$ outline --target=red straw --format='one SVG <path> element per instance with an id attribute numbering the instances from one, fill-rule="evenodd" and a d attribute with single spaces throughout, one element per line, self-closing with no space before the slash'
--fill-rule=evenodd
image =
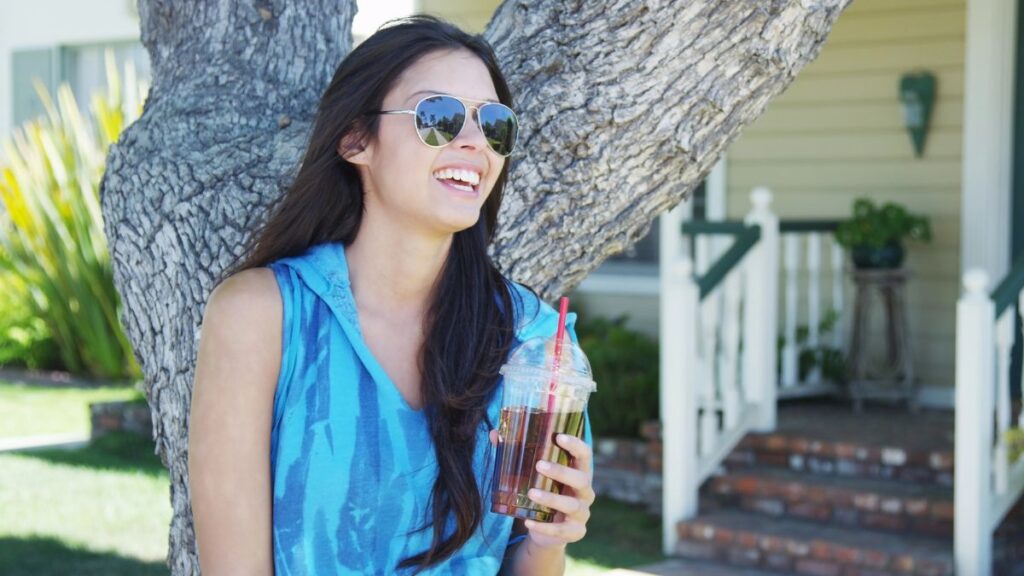
<path id="1" fill-rule="evenodd" d="M 552 376 L 549 386 L 549 390 L 548 413 L 553 412 L 554 394 L 557 382 L 561 359 L 563 339 L 565 335 L 566 320 L 568 311 L 569 301 L 567 297 L 563 296 L 560 298 L 559 317 L 554 353 Z"/>

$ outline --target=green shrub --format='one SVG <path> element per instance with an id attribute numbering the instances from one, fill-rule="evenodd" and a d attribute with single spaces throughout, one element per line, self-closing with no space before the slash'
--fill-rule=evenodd
<path id="1" fill-rule="evenodd" d="M 656 342 L 643 334 L 625 327 L 626 316 L 613 319 L 596 317 L 577 324 L 576 329 L 580 344 L 589 359 L 598 388 L 589 401 L 588 410 L 594 436 L 605 437 L 639 438 L 641 423 L 659 418 L 659 348 Z"/>
<path id="2" fill-rule="evenodd" d="M 139 370 L 119 319 L 119 299 L 115 290 L 99 201 L 99 187 L 108 147 L 131 120 L 122 110 L 122 88 L 113 58 L 107 54 L 108 93 L 94 98 L 91 119 L 83 116 L 68 84 L 60 86 L 56 104 L 39 82 L 35 85 L 46 110 L 46 117 L 28 122 L 14 131 L 13 137 L 4 143 L 7 161 L 0 169 L 0 252 L 0 271 L 26 287 L 21 304 L 33 317 L 41 319 L 56 347 L 62 367 L 74 373 L 101 378 L 137 377 Z M 128 111 L 136 116 L 141 109 L 143 87 L 128 85 L 124 89 L 138 92 L 131 101 L 140 103 L 139 110 Z M 36 352 L 29 352 L 22 361 L 27 364 Z"/>
<path id="3" fill-rule="evenodd" d="M 0 272 L 0 366 L 36 369 L 60 369 L 59 355 L 54 342 L 44 321 L 35 315 L 23 303 L 29 298 L 28 289 L 19 278 L 9 273 Z"/>

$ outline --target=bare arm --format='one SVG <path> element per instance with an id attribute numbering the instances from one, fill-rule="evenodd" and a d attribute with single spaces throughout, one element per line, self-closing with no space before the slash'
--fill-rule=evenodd
<path id="1" fill-rule="evenodd" d="M 229 278 L 211 293 L 204 315 L 192 395 L 189 435 L 189 483 L 195 530 L 202 573 L 206 576 L 237 575 L 273 575 L 271 520 L 270 434 L 274 397 L 281 359 L 282 301 L 273 272 L 265 267 L 244 271 Z"/>

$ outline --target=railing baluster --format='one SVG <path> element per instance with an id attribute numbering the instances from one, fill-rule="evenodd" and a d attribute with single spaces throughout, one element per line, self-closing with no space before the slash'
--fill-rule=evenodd
<path id="1" fill-rule="evenodd" d="M 699 378 L 698 394 L 699 418 L 699 455 L 704 456 L 711 454 L 717 442 L 718 431 L 715 388 L 716 376 L 715 368 L 717 352 L 716 340 L 718 324 L 718 291 L 713 291 L 699 305 L 699 324 L 700 344 L 698 352 Z M 710 239 L 704 235 L 698 235 L 695 239 L 695 271 L 698 276 L 704 276 L 710 265 Z"/>
<path id="2" fill-rule="evenodd" d="M 1024 290 L 1018 295 L 1017 312 L 1022 319 L 1022 326 L 1024 326 Z M 1021 393 L 1020 398 L 1024 400 L 1024 368 L 1022 368 L 1022 373 L 1017 381 L 1021 388 L 1020 393 Z M 1017 427 L 1024 430 L 1024 406 L 1023 406 L 1018 415 Z"/>
<path id="3" fill-rule="evenodd" d="M 816 232 L 807 233 L 807 263 L 808 285 L 808 337 L 805 347 L 815 351 L 819 345 L 820 301 L 821 244 L 821 235 Z M 820 368 L 816 365 L 814 369 L 808 376 L 808 383 L 818 384 L 821 374 Z"/>
<path id="4" fill-rule="evenodd" d="M 844 314 L 844 253 L 842 248 L 835 239 L 834 234 L 831 238 L 831 261 L 832 283 L 832 309 L 837 316 L 833 329 L 832 337 L 833 347 L 838 350 L 844 350 L 844 339 L 845 335 L 843 322 Z"/>
<path id="5" fill-rule="evenodd" d="M 701 303 L 702 346 L 700 363 L 702 368 L 702 390 L 700 423 L 701 455 L 706 456 L 711 454 L 717 445 L 719 432 L 717 408 L 717 397 L 716 390 L 719 379 L 716 368 L 718 347 L 717 333 L 719 326 L 718 318 L 721 295 L 718 290 L 707 296 L 705 301 Z"/>
<path id="6" fill-rule="evenodd" d="M 738 425 L 740 412 L 740 401 L 737 382 L 739 365 L 740 316 L 741 294 L 741 281 L 747 267 L 742 265 L 726 279 L 725 290 L 725 301 L 723 313 L 724 319 L 723 324 L 722 361 L 719 366 L 719 375 L 723 414 L 723 426 L 725 430 L 731 430 Z"/>
<path id="7" fill-rule="evenodd" d="M 998 320 L 996 324 L 995 340 L 996 348 L 996 426 L 994 476 L 995 494 L 1001 494 L 1007 491 L 1008 483 L 1008 450 L 1006 434 L 1010 427 L 1010 418 L 1011 406 L 1009 381 L 1010 371 L 1010 358 L 1013 341 L 1013 328 L 1014 314 L 1008 309 Z"/>
<path id="8" fill-rule="evenodd" d="M 798 383 L 798 348 L 796 340 L 797 320 L 797 304 L 798 294 L 797 275 L 799 264 L 799 251 L 798 238 L 796 234 L 790 233 L 784 235 L 784 262 L 786 282 L 785 303 L 785 321 L 784 344 L 782 358 L 782 369 L 781 374 L 783 387 L 795 387 Z"/>

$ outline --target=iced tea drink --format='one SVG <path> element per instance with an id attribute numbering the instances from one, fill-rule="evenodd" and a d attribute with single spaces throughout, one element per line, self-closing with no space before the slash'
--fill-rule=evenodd
<path id="1" fill-rule="evenodd" d="M 556 372 L 552 364 L 551 339 L 530 339 L 518 348 L 501 371 L 504 376 L 503 400 L 499 426 L 497 452 L 491 491 L 492 511 L 514 517 L 546 522 L 554 521 L 555 511 L 530 499 L 528 493 L 531 487 L 560 495 L 563 486 L 559 483 L 535 470 L 539 459 L 568 466 L 571 455 L 555 443 L 556 436 L 562 433 L 584 438 L 584 415 L 589 394 L 595 389 L 588 362 L 582 351 L 566 337 L 563 341 L 562 359 Z"/>

